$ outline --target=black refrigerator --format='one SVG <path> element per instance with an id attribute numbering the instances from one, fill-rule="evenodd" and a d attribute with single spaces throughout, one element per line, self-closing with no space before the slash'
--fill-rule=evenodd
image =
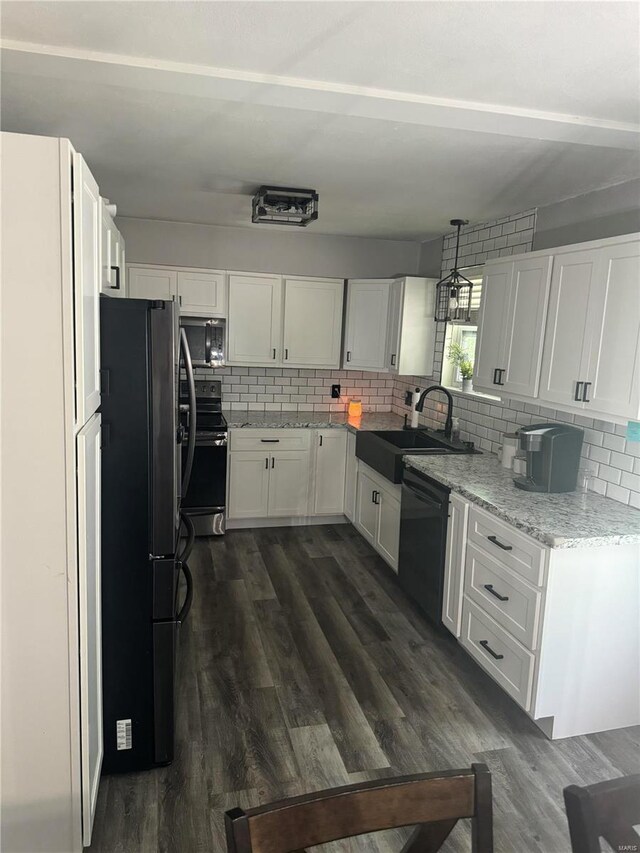
<path id="1" fill-rule="evenodd" d="M 169 763 L 173 760 L 175 683 L 178 631 L 186 610 L 179 601 L 180 573 L 186 571 L 188 601 L 191 597 L 190 576 L 179 555 L 182 436 L 178 407 L 180 340 L 177 311 L 174 301 L 101 298 L 101 353 L 103 442 L 102 457 L 102 612 L 104 773 L 141 770 Z M 187 350 L 183 359 L 190 366 Z"/>

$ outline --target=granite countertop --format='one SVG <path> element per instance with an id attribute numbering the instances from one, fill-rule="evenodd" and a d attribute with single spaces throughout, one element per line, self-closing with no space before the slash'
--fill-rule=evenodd
<path id="1" fill-rule="evenodd" d="M 349 417 L 346 412 L 336 413 L 322 413 L 310 411 L 288 412 L 251 412 L 223 411 L 230 429 L 245 428 L 312 428 L 321 429 L 339 427 L 349 429 L 354 432 L 361 430 L 371 430 L 403 429 L 404 419 L 399 415 L 389 412 L 378 413 L 366 412 L 359 418 Z"/>
<path id="2" fill-rule="evenodd" d="M 577 492 L 558 494 L 546 494 L 529 492 L 518 489 L 513 483 L 513 472 L 503 467 L 495 455 L 484 453 L 472 456 L 428 456 L 408 455 L 404 457 L 405 465 L 424 473 L 501 519 L 546 545 L 555 548 L 571 548 L 640 543 L 640 511 L 592 492 L 585 494 Z"/>

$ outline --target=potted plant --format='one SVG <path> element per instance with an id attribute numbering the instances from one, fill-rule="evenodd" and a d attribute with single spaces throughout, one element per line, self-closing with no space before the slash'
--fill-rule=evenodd
<path id="1" fill-rule="evenodd" d="M 471 391 L 473 387 L 472 379 L 473 373 L 473 365 L 466 349 L 458 343 L 451 343 L 448 352 L 448 358 L 459 371 L 462 377 L 462 391 L 465 392 Z"/>

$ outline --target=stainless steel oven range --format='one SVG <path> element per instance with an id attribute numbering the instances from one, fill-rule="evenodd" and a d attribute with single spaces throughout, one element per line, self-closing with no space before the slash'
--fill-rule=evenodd
<path id="1" fill-rule="evenodd" d="M 226 474 L 227 466 L 227 423 L 222 413 L 221 380 L 195 380 L 196 410 L 196 421 L 195 450 L 191 477 L 188 489 L 182 500 L 182 512 L 190 517 L 197 536 L 222 535 L 225 531 Z M 181 403 L 188 399 L 188 385 L 184 380 L 180 385 Z M 188 433 L 189 424 L 185 422 L 184 426 Z"/>

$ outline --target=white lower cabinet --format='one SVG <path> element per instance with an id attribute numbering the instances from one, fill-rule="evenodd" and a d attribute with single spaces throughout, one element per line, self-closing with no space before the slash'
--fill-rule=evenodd
<path id="1" fill-rule="evenodd" d="M 349 435 L 344 429 L 326 429 L 316 431 L 313 500 L 312 511 L 314 515 L 333 515 L 342 514 L 345 508 L 345 477 L 347 442 Z"/>
<path id="2" fill-rule="evenodd" d="M 310 464 L 310 453 L 308 449 L 303 451 L 276 451 L 269 454 L 269 462 L 268 517 L 283 517 L 306 516 L 308 512 L 308 499 Z"/>
<path id="3" fill-rule="evenodd" d="M 443 590 L 443 604 L 442 619 L 443 623 L 456 637 L 460 637 L 462 612 L 462 586 L 467 537 L 467 526 L 469 503 L 452 492 L 449 503 L 447 536 Z"/>
<path id="4" fill-rule="evenodd" d="M 348 432 L 347 437 L 346 460 L 345 485 L 344 490 L 344 513 L 349 520 L 353 522 L 355 518 L 356 497 L 358 466 L 358 461 L 356 455 L 356 436 L 353 432 Z"/>
<path id="5" fill-rule="evenodd" d="M 241 519 L 262 518 L 268 516 L 269 476 L 269 453 L 259 451 L 229 452 L 228 465 L 228 518 L 233 519 Z"/>
<path id="6" fill-rule="evenodd" d="M 400 486 L 390 483 L 363 463 L 358 464 L 354 525 L 364 537 L 397 573 L 398 567 L 399 536 L 400 528 Z"/>
<path id="7" fill-rule="evenodd" d="M 443 622 L 477 663 L 518 703 L 550 738 L 561 738 L 640 724 L 640 621 L 637 614 L 640 597 L 640 557 L 637 544 L 574 548 L 549 548 L 456 494 L 451 496 L 444 583 Z"/>

